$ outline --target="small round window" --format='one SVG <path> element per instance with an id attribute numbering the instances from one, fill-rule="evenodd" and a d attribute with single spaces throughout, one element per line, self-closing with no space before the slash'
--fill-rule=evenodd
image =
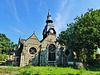
<path id="1" fill-rule="evenodd" d="M 37 52 L 36 48 L 32 47 L 29 49 L 30 54 L 35 54 Z"/>
<path id="2" fill-rule="evenodd" d="M 66 50 L 65 53 L 67 56 L 71 53 L 70 52 L 69 50 Z"/>

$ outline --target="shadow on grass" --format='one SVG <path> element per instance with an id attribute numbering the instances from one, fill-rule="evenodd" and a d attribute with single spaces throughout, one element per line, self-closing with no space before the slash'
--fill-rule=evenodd
<path id="1" fill-rule="evenodd" d="M 86 69 L 88 71 L 100 71 L 100 64 L 95 64 L 91 66 L 84 66 L 84 68 L 78 68 L 77 66 L 73 65 L 57 65 L 57 67 L 58 67 L 67 68 L 65 67 L 69 68 L 78 69 L 76 70 L 82 69 Z"/>
<path id="2" fill-rule="evenodd" d="M 100 64 L 96 64 L 86 67 L 86 70 L 91 71 L 100 71 Z"/>

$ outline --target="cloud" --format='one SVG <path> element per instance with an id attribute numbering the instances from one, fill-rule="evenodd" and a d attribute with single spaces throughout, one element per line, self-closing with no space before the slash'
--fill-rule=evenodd
<path id="1" fill-rule="evenodd" d="M 7 0 L 8 8 L 8 9 L 12 14 L 18 22 L 22 25 L 24 25 L 20 18 L 19 18 L 16 6 L 15 1 L 16 0 L 10 0 L 12 1 Z"/>
<path id="2" fill-rule="evenodd" d="M 20 19 L 19 19 L 16 7 L 14 0 L 12 0 L 13 7 L 14 9 L 14 13 L 13 13 L 16 19 L 16 20 L 20 22 Z"/>
<path id="3" fill-rule="evenodd" d="M 67 4 L 69 0 L 62 0 L 61 5 L 60 6 L 62 10 L 63 10 L 66 5 Z"/>
<path id="4" fill-rule="evenodd" d="M 42 0 L 37 0 L 36 2 L 38 3 L 37 10 L 40 12 L 45 10 L 49 8 L 48 7 L 44 1 Z"/>
<path id="5" fill-rule="evenodd" d="M 66 10 L 69 10 L 64 7 L 67 7 L 68 9 L 67 5 L 69 1 L 70 0 L 62 0 L 59 5 L 59 9 L 56 15 L 55 20 L 55 25 L 54 23 L 55 27 L 55 28 L 58 34 L 57 35 L 59 34 L 62 29 L 67 27 L 66 22 L 68 18 L 69 14 L 70 13 Z"/>
<path id="6" fill-rule="evenodd" d="M 62 19 L 62 17 L 60 13 L 57 13 L 57 17 L 55 19 L 55 28 L 58 34 L 59 32 L 60 34 L 60 29 L 62 29 L 64 25 L 64 20 L 60 20 Z"/>
<path id="7" fill-rule="evenodd" d="M 43 3 L 41 2 L 39 2 L 38 9 L 36 10 L 41 11 L 42 6 L 43 8 Z"/>
<path id="8" fill-rule="evenodd" d="M 14 31 L 20 34 L 25 34 L 19 30 L 15 28 L 12 28 Z"/>
<path id="9" fill-rule="evenodd" d="M 54 24 L 55 28 L 56 32 L 57 32 L 57 36 L 58 36 L 60 32 L 66 30 L 67 28 L 67 24 L 71 22 L 68 21 L 72 18 L 69 16 L 73 15 L 70 13 L 74 11 L 75 4 L 76 6 L 76 1 L 68 0 L 61 0 L 60 4 L 57 5 L 59 5 L 57 9 L 58 9 L 56 13 L 55 20 L 54 18 L 55 22 Z"/>
<path id="10" fill-rule="evenodd" d="M 27 0 L 23 0 L 25 7 L 27 13 L 29 16 L 29 10 L 28 1 Z"/>

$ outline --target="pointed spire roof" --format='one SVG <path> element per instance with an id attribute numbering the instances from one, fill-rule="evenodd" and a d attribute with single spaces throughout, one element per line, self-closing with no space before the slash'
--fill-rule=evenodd
<path id="1" fill-rule="evenodd" d="M 49 8 L 48 13 L 46 23 L 53 23 L 52 18 L 51 20 L 50 10 Z"/>
<path id="2" fill-rule="evenodd" d="M 52 16 L 50 14 L 50 8 L 48 11 L 48 16 Z"/>

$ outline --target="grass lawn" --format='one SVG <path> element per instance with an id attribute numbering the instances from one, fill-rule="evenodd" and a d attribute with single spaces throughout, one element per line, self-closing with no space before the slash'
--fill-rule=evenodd
<path id="1" fill-rule="evenodd" d="M 7 67 L 3 68 L 0 68 L 0 72 L 1 74 L 0 75 L 4 75 L 2 74 L 7 73 L 12 74 L 12 72 L 17 72 L 19 73 L 15 75 L 27 75 L 40 74 L 44 75 L 45 74 L 58 74 L 56 75 L 60 74 L 63 74 L 70 75 L 74 74 L 77 75 L 75 74 L 80 75 L 95 75 L 100 74 L 100 72 L 98 71 L 88 71 L 84 69 L 75 69 L 71 67 L 63 67 L 49 66 L 40 66 L 42 67 L 36 66 L 37 67 L 33 66 L 21 67 L 17 67 L 9 66 L 6 68 Z"/>

